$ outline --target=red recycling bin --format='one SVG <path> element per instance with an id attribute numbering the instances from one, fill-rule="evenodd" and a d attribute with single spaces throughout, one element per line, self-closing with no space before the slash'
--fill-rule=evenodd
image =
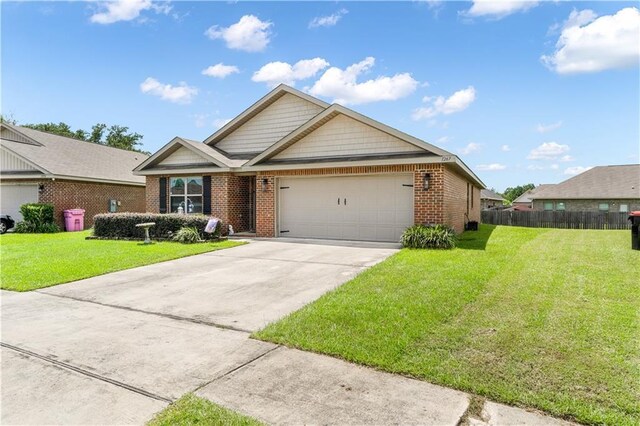
<path id="1" fill-rule="evenodd" d="M 85 209 L 70 209 L 68 210 L 64 210 L 65 226 L 66 231 L 69 232 L 82 231 L 84 228 L 84 217 Z"/>

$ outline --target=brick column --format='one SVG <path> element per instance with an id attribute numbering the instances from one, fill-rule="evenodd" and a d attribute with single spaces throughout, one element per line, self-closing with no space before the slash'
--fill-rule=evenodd
<path id="1" fill-rule="evenodd" d="M 439 164 L 432 165 L 428 165 L 424 168 L 416 169 L 414 173 L 414 223 L 419 224 L 442 224 L 444 220 L 443 204 L 444 196 L 444 181 L 443 166 Z M 426 174 L 430 175 L 428 190 L 424 190 L 424 178 Z"/>
<path id="2" fill-rule="evenodd" d="M 256 235 L 259 237 L 275 237 L 275 177 L 268 175 L 258 175 L 256 183 Z M 266 179 L 266 187 L 263 187 L 263 179 Z"/>

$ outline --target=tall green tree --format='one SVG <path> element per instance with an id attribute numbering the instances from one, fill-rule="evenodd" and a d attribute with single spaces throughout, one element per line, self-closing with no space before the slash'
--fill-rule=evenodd
<path id="1" fill-rule="evenodd" d="M 117 125 L 108 126 L 103 123 L 98 123 L 92 126 L 90 133 L 82 129 L 72 130 L 70 126 L 63 122 L 58 123 L 49 123 L 29 124 L 21 125 L 29 128 L 59 135 L 89 142 L 117 148 L 149 154 L 148 152 L 141 150 L 143 135 L 135 132 L 129 132 L 129 127 Z M 10 121 L 3 116 L 2 121 Z M 13 124 L 16 124 L 14 119 Z"/>
<path id="2" fill-rule="evenodd" d="M 510 202 L 511 202 L 527 191 L 535 188 L 535 185 L 532 183 L 514 187 L 509 187 L 503 192 L 503 197 Z"/>

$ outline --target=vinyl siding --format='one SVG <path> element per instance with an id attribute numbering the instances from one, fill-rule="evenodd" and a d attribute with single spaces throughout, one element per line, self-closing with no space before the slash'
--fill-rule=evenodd
<path id="1" fill-rule="evenodd" d="M 308 120 L 322 111 L 321 107 L 292 94 L 285 94 L 235 131 L 215 145 L 219 148 L 230 153 L 261 152 Z"/>
<path id="2" fill-rule="evenodd" d="M 4 172 L 15 171 L 37 171 L 37 169 L 33 167 L 26 162 L 21 159 L 17 156 L 7 150 L 3 148 L 0 151 L 0 171 Z"/>
<path id="3" fill-rule="evenodd" d="M 272 158 L 275 159 L 289 159 L 357 155 L 384 154 L 396 153 L 423 152 L 423 150 L 386 133 L 344 115 L 338 115 L 316 130 Z"/>
<path id="4" fill-rule="evenodd" d="M 160 165 L 173 165 L 196 164 L 210 161 L 206 160 L 197 154 L 190 150 L 184 147 L 180 147 L 173 153 L 158 163 Z"/>
<path id="5" fill-rule="evenodd" d="M 35 145 L 32 141 L 25 137 L 7 128 L 2 128 L 0 132 L 0 135 L 1 139 L 2 139 Z"/>

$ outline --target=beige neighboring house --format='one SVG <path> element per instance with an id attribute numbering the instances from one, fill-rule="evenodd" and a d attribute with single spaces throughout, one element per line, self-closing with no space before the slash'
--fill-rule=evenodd
<path id="1" fill-rule="evenodd" d="M 558 211 L 592 211 L 625 213 L 640 210 L 640 164 L 623 165 L 597 166 L 558 184 L 537 191 L 529 197 L 533 200 L 533 210 Z"/>
<path id="2" fill-rule="evenodd" d="M 488 189 L 482 189 L 480 197 L 481 199 L 481 209 L 485 210 L 497 207 L 502 207 L 506 200 L 500 195 L 495 192 Z"/>
<path id="3" fill-rule="evenodd" d="M 398 241 L 404 229 L 416 223 L 447 223 L 461 233 L 466 222 L 480 220 L 480 190 L 486 186 L 456 155 L 337 104 L 329 104 L 285 85 L 281 84 L 202 142 L 176 137 L 134 170 L 136 174 L 147 178 L 147 211 L 165 213 L 173 212 L 202 213 L 219 217 L 225 230 L 229 224 L 237 231 L 264 237 L 286 237 L 381 241 Z"/>
<path id="4" fill-rule="evenodd" d="M 85 229 L 93 225 L 93 215 L 110 211 L 127 212 L 143 212 L 145 208 L 145 179 L 132 173 L 133 168 L 148 157 L 144 154 L 105 146 L 6 123 L 0 123 L 0 209 L 2 213 L 10 215 L 17 221 L 23 220 L 19 211 L 22 204 L 39 202 L 53 204 L 56 222 L 63 227 L 63 210 L 78 208 L 85 209 Z"/>
<path id="5" fill-rule="evenodd" d="M 511 206 L 511 210 L 520 211 L 524 211 L 533 210 L 533 201 L 532 196 L 537 192 L 553 186 L 555 184 L 542 184 L 532 189 L 527 191 L 513 201 Z"/>

